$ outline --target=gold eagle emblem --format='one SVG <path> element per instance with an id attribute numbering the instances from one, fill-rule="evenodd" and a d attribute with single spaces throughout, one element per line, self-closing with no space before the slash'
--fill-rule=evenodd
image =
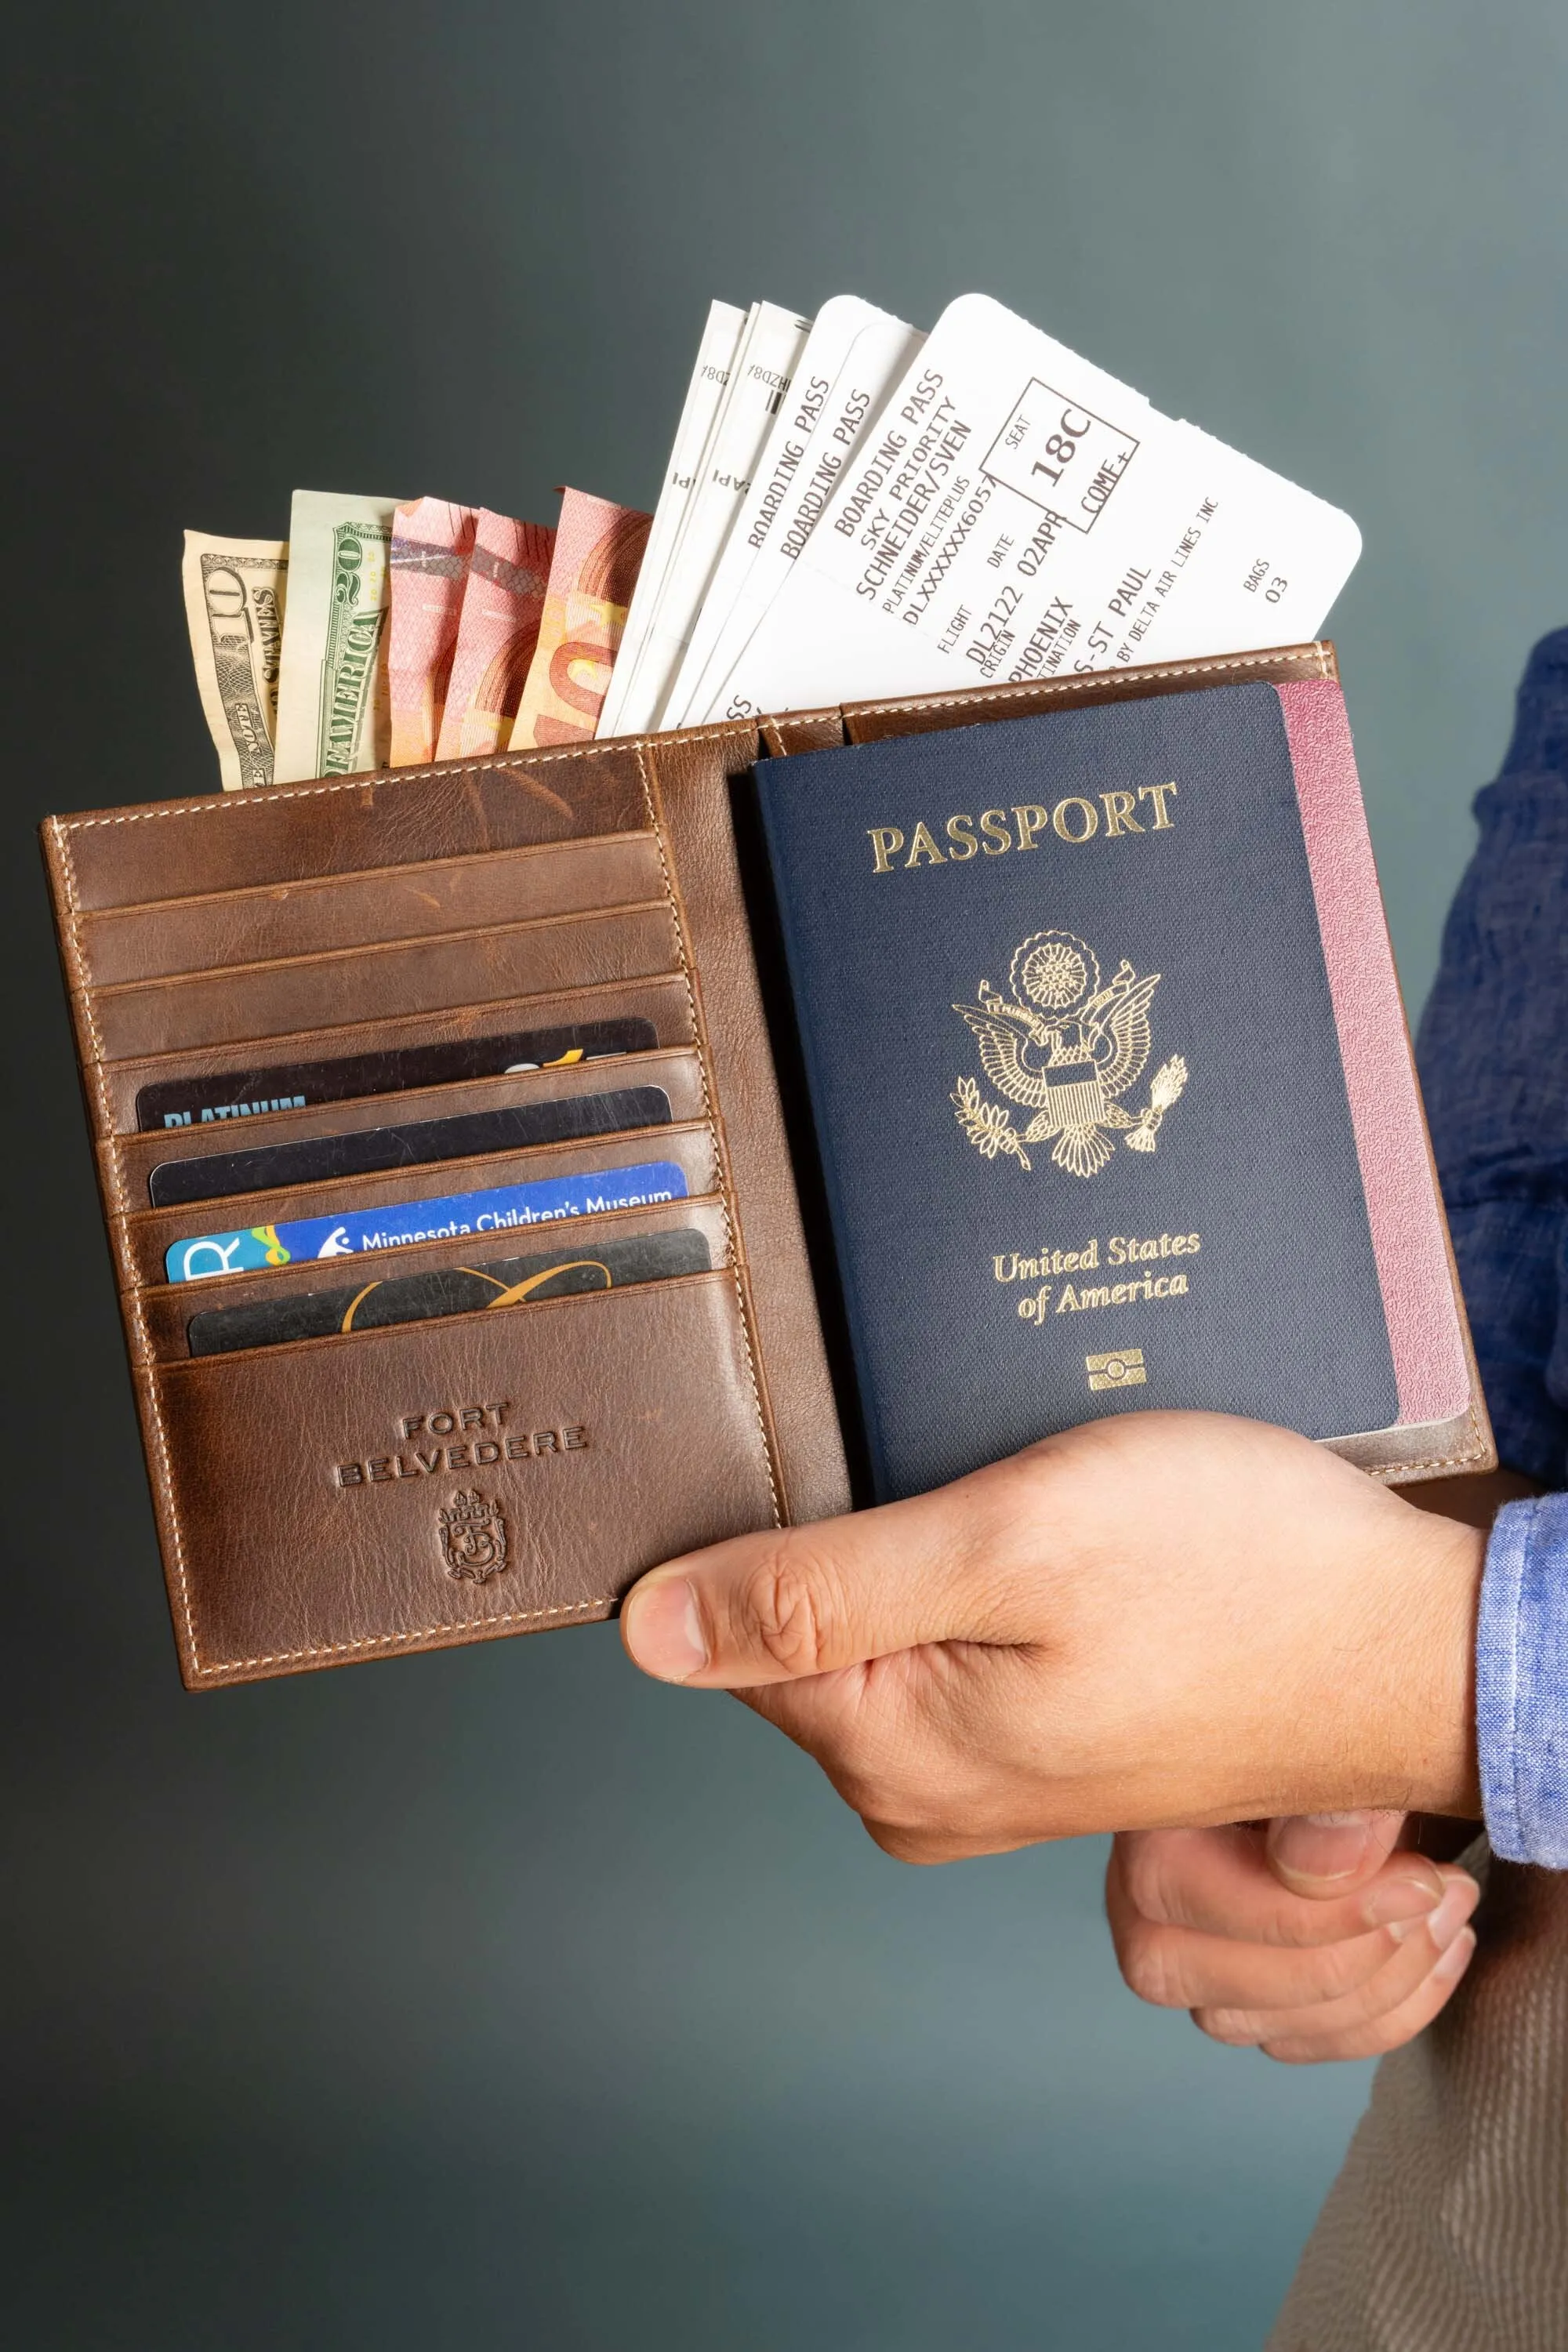
<path id="1" fill-rule="evenodd" d="M 1152 1052 L 1150 1005 L 1162 974 L 1139 975 L 1124 957 L 1111 980 L 1102 986 L 1099 961 L 1086 943 L 1069 932 L 1053 929 L 1030 935 L 1014 952 L 1009 971 L 1010 1002 L 983 979 L 977 1005 L 953 1005 L 975 1036 L 984 1075 L 997 1093 L 1034 1113 L 1020 1135 L 1005 1105 L 988 1102 L 973 1076 L 960 1076 L 952 1097 L 963 1130 L 986 1159 L 1005 1151 L 1031 1169 L 1026 1145 L 1055 1139 L 1052 1160 L 1058 1167 L 1085 1179 L 1099 1171 L 1113 1155 L 1115 1131 L 1131 1150 L 1152 1153 L 1164 1115 L 1182 1095 L 1189 1073 L 1182 1055 L 1169 1057 L 1155 1074 L 1147 1105 L 1134 1116 L 1118 1099 L 1139 1080 Z"/>

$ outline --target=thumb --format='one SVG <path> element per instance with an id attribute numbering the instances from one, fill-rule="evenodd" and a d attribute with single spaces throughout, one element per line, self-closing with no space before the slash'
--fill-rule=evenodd
<path id="1" fill-rule="evenodd" d="M 1274 1875 L 1295 1895 L 1326 1900 L 1344 1896 L 1375 1875 L 1396 1843 L 1406 1815 L 1401 1811 L 1359 1811 L 1282 1817 L 1269 1822 L 1265 1842 L 1266 1858 Z"/>
<path id="2" fill-rule="evenodd" d="M 646 1575 L 628 1595 L 621 1612 L 622 1641 L 635 1664 L 657 1678 L 701 1687 L 744 1688 L 823 1674 L 929 1643 L 956 1638 L 1005 1643 L 1025 1638 L 1025 1629 L 1005 1624 L 1001 1601 L 1004 1580 L 994 1562 L 1004 1545 L 987 1540 L 986 1526 L 1001 1528 L 1000 1516 L 984 1507 L 984 1490 L 992 1474 L 983 1472 L 929 1495 L 831 1520 L 735 1538 L 667 1563 Z"/>

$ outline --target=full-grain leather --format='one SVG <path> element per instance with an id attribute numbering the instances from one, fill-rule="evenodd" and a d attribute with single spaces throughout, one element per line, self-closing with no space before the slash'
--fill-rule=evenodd
<path id="1" fill-rule="evenodd" d="M 180 802 L 51 822 L 45 837 L 184 1674 L 194 1687 L 604 1616 L 641 1569 L 673 1550 L 776 1520 L 782 1501 L 698 990 L 641 751 L 618 745 L 293 788 L 254 801 Z M 184 1330 L 192 1311 L 322 1281 L 315 1265 L 176 1286 L 163 1280 L 170 1242 L 229 1222 L 266 1223 L 354 1203 L 381 1204 L 653 1158 L 681 1167 L 689 1199 L 576 1225 L 616 1233 L 694 1223 L 708 1238 L 712 1275 L 213 1358 L 189 1358 Z M 136 1091 L 155 1080 L 622 1015 L 649 1019 L 664 1051 L 246 1120 L 247 1145 L 633 1083 L 664 1087 L 676 1123 L 639 1132 L 155 1212 L 147 1206 L 147 1174 L 161 1160 L 218 1146 L 210 1130 L 134 1134 Z M 479 1511 L 508 1528 L 506 1560 L 479 1578 L 450 1567 L 440 1517 Z M 466 1459 L 395 1442 L 410 1413 L 489 1414 Z M 753 731 L 692 750 L 723 780 L 758 756 Z M 377 1254 L 377 1276 L 449 1259 L 449 1243 Z M 834 1425 L 816 1433 L 825 1459 L 838 1446 Z"/>
<path id="2" fill-rule="evenodd" d="M 366 851 L 383 867 L 642 829 L 646 823 L 646 798 L 634 746 L 612 742 L 574 749 L 410 769 L 83 814 L 67 821 L 70 857 L 58 876 L 73 920 L 102 908 L 146 905 L 197 895 L 365 870 Z"/>
<path id="3" fill-rule="evenodd" d="M 850 1490 L 750 932 L 746 923 L 731 814 L 731 786 L 755 762 L 755 731 L 733 727 L 710 735 L 653 738 L 647 753 L 662 835 L 668 841 L 684 950 L 689 960 L 712 1080 L 712 1108 L 736 1205 L 736 1246 L 742 1280 L 758 1339 L 759 1374 L 785 1517 L 808 1521 L 847 1509 Z"/>
<path id="4" fill-rule="evenodd" d="M 642 1569 L 689 1545 L 844 1507 L 849 1489 L 731 825 L 731 793 L 758 758 L 1096 699 L 1244 678 L 1332 677 L 1332 648 L 1317 647 L 831 711 L 48 820 L 43 835 L 184 1676 L 194 1688 L 605 1617 Z M 184 1327 L 197 1309 L 310 1289 L 324 1277 L 315 1264 L 170 1286 L 163 1256 L 171 1241 L 225 1225 L 437 1196 L 457 1188 L 660 1158 L 682 1166 L 689 1199 L 581 1222 L 583 1234 L 697 1225 L 710 1244 L 712 1274 L 213 1357 L 189 1358 Z M 666 1085 L 675 1124 L 641 1132 L 155 1212 L 146 1205 L 150 1168 L 204 1147 L 202 1130 L 137 1135 L 136 1093 L 150 1083 L 619 1016 L 649 1019 L 659 1045 L 649 1054 L 245 1120 L 247 1145 L 625 1084 Z M 378 1276 L 447 1262 L 448 1243 L 377 1253 Z"/>
<path id="5" fill-rule="evenodd" d="M 637 1574 L 664 1558 L 773 1517 L 769 1470 L 731 1272 L 716 1272 L 637 1287 L 544 1301 L 506 1316 L 483 1313 L 157 1367 L 139 1380 L 170 1564 L 175 1623 L 187 1680 L 197 1686 L 607 1616 Z M 442 1554 L 442 1516 L 472 1493 L 502 1516 L 506 1563 L 481 1581 L 453 1573 Z"/>
<path id="6" fill-rule="evenodd" d="M 668 905 L 663 898 L 647 905 L 493 928 L 423 940 L 379 943 L 326 956 L 312 955 L 91 991 L 91 1008 L 100 1059 L 112 1060 L 157 1049 L 221 1045 L 235 1037 L 265 1038 L 306 1028 L 313 1010 L 338 1022 L 426 1011 L 669 971 L 678 963 Z"/>
<path id="7" fill-rule="evenodd" d="M 576 915 L 657 900 L 661 894 L 657 841 L 647 832 L 426 862 L 358 875 L 260 887 L 85 916 L 79 932 L 84 970 L 98 987 L 183 975 L 363 946 Z"/>

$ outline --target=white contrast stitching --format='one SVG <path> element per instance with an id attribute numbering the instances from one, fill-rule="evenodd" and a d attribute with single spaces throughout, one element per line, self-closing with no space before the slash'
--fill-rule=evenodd
<path id="1" fill-rule="evenodd" d="M 363 792 L 407 779 L 412 772 L 389 770 L 335 782 L 278 786 L 174 802 L 148 808 L 79 818 L 52 820 L 58 829 L 67 832 L 257 806 L 351 791 Z M 639 739 L 607 739 L 604 744 L 577 745 L 549 751 L 529 752 L 524 759 L 506 752 L 462 765 L 437 765 L 417 771 L 423 782 L 440 782 L 451 777 L 531 768 L 565 760 L 631 750 L 640 764 Z M 681 740 L 700 740 L 708 735 L 737 731 L 737 722 L 730 721 L 706 729 L 681 730 Z"/>
<path id="2" fill-rule="evenodd" d="M 481 1630 L 489 1626 L 576 1614 L 616 1605 L 619 1597 L 612 1594 L 583 1601 L 528 1611 L 500 1612 L 488 1618 L 448 1621 L 406 1632 L 362 1637 L 226 1661 L 218 1665 L 195 1667 L 198 1675 L 211 1677 L 257 1667 L 291 1663 L 302 1658 L 389 1647 L 426 1640 L 441 1633 Z"/>
<path id="3" fill-rule="evenodd" d="M 145 1325 L 141 1283 L 132 1267 L 129 1286 L 121 1278 L 120 1289 L 132 1320 L 133 1369 L 149 1399 L 149 1415 L 159 1459 L 158 1485 L 171 1528 L 182 1614 L 194 1672 L 212 1671 L 201 1667 L 184 1551 L 163 1414 L 160 1384 L 148 1361 L 152 1350 Z M 72 856 L 68 843 L 58 837 L 70 829 L 55 822 L 67 900 L 68 952 L 95 1051 L 94 1079 L 99 1097 L 99 1122 L 106 1136 L 115 1204 L 122 1218 L 127 1213 L 118 1138 L 113 1132 L 104 1094 L 103 1049 L 93 1010 L 93 994 L 85 979 L 78 932 L 79 911 Z M 130 1245 L 123 1223 L 114 1237 L 117 1264 L 122 1268 L 129 1260 Z"/>
<path id="4" fill-rule="evenodd" d="M 1371 1470 L 1368 1474 L 1377 1479 L 1387 1480 L 1397 1473 L 1406 1476 L 1418 1472 L 1433 1472 L 1459 1467 L 1486 1457 L 1489 1449 L 1482 1439 L 1473 1405 L 1466 1415 L 1467 1433 L 1475 1442 L 1468 1450 L 1410 1462 L 1401 1461 Z"/>

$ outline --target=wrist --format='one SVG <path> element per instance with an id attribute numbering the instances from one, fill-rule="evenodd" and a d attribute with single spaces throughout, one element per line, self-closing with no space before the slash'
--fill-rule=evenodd
<path id="1" fill-rule="evenodd" d="M 1384 1800 L 1413 1811 L 1475 1820 L 1481 1812 L 1475 1703 L 1476 1637 L 1488 1537 L 1482 1529 L 1423 1510 L 1410 1510 L 1402 1530 L 1403 1558 L 1391 1563 L 1384 1638 L 1394 1676 L 1372 1678 L 1384 1694 L 1380 1773 L 1395 1793 Z"/>

